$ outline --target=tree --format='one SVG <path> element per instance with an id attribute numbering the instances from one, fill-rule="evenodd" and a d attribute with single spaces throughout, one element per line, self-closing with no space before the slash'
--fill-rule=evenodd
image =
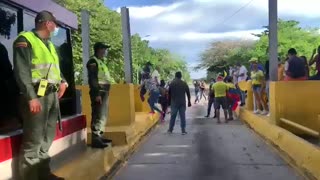
<path id="1" fill-rule="evenodd" d="M 250 51 L 252 50 L 254 43 L 253 41 L 217 41 L 219 42 L 215 42 L 211 43 L 210 47 L 204 51 L 201 55 L 201 63 L 195 68 L 198 69 L 207 69 L 208 72 L 212 72 L 214 73 L 209 73 L 207 74 L 207 78 L 212 78 L 213 75 L 215 75 L 224 71 L 228 71 L 228 67 L 237 63 L 238 62 L 240 62 L 244 64 L 248 64 L 248 60 L 250 59 Z"/>
<path id="2" fill-rule="evenodd" d="M 79 27 L 81 27 L 81 21 L 80 17 L 82 8 L 90 11 L 90 43 L 91 47 L 95 42 L 100 41 L 104 42 L 111 46 L 107 57 L 109 61 L 108 64 L 110 71 L 116 81 L 124 80 L 124 59 L 122 49 L 121 19 L 120 14 L 105 7 L 102 0 L 56 0 L 56 2 L 74 12 L 78 17 Z M 146 62 L 150 61 L 156 66 L 160 67 L 160 73 L 163 73 L 164 78 L 169 78 L 167 74 L 171 74 L 179 68 L 188 77 L 190 77 L 186 64 L 181 58 L 174 55 L 165 49 L 154 49 L 149 46 L 149 42 L 141 38 L 138 33 L 131 36 L 132 60 L 134 82 L 137 82 L 139 72 Z M 73 47 L 73 56 L 76 73 L 81 75 L 76 76 L 76 84 L 82 84 L 82 76 L 81 76 L 83 67 L 82 62 L 82 51 L 81 28 L 78 29 L 80 30 L 72 31 Z M 163 64 L 164 59 L 167 64 Z M 177 68 L 175 70 L 171 67 Z"/>
<path id="3" fill-rule="evenodd" d="M 247 64 L 248 60 L 252 57 L 257 57 L 262 64 L 268 59 L 268 51 L 267 53 L 268 45 L 268 26 L 263 26 L 267 29 L 259 34 L 253 34 L 259 38 L 256 42 L 237 41 L 228 41 L 216 42 L 212 43 L 210 47 L 201 54 L 201 62 L 197 68 L 209 68 L 210 66 L 210 71 L 219 71 L 218 66 L 223 66 L 225 67 L 234 64 L 234 62 L 239 61 L 243 64 Z M 287 52 L 289 48 L 294 48 L 298 51 L 298 55 L 310 56 L 314 48 L 316 48 L 320 43 L 320 38 L 319 29 L 313 28 L 301 28 L 299 22 L 293 20 L 285 21 L 280 19 L 278 22 L 278 51 L 279 57 L 283 60 L 286 58 Z M 311 76 L 315 71 L 314 67 L 312 67 Z"/>

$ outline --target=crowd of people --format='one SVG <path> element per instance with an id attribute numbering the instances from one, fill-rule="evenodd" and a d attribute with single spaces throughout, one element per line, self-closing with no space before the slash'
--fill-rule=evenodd
<path id="1" fill-rule="evenodd" d="M 147 92 L 149 96 L 147 100 L 151 110 L 151 114 L 158 112 L 160 115 L 160 122 L 165 122 L 165 117 L 168 112 L 168 106 L 171 110 L 171 114 L 169 126 L 168 133 L 172 133 L 174 128 L 176 118 L 179 113 L 181 125 L 181 130 L 183 135 L 187 134 L 186 129 L 186 119 L 185 115 L 186 111 L 186 94 L 188 98 L 188 106 L 191 107 L 191 100 L 189 87 L 186 82 L 182 80 L 182 72 L 176 72 L 175 77 L 171 82 L 165 82 L 165 80 L 161 79 L 157 68 L 154 68 L 153 72 L 151 72 L 152 68 L 152 65 L 149 61 L 142 70 L 139 80 L 140 86 L 140 97 L 142 101 L 145 101 L 145 95 Z M 158 107 L 157 104 L 161 104 L 161 108 Z"/>
<path id="2" fill-rule="evenodd" d="M 15 67 L 13 71 L 8 58 L 8 54 L 0 43 L 0 53 L 5 59 L 6 64 L 0 67 L 4 76 L 0 80 L 5 86 L 1 92 L 3 101 L 0 105 L 11 116 L 9 109 L 13 110 L 14 98 L 9 97 L 21 96 L 23 100 L 23 110 L 22 117 L 24 134 L 33 134 L 33 136 L 24 136 L 20 156 L 21 176 L 25 177 L 30 176 L 32 180 L 42 176 L 54 179 L 64 179 L 55 176 L 49 169 L 48 152 L 54 138 L 56 119 L 60 117 L 59 100 L 63 95 L 68 85 L 59 68 L 59 58 L 51 41 L 47 40 L 56 33 L 57 25 L 56 20 L 50 12 L 44 11 L 39 13 L 35 19 L 36 29 L 19 35 L 13 45 L 14 62 Z M 208 88 L 205 81 L 194 81 L 195 99 L 194 103 L 198 104 L 203 99 L 209 103 L 206 118 L 210 117 L 212 106 L 214 107 L 214 118 L 218 118 L 216 122 L 221 123 L 220 112 L 224 115 L 226 123 L 238 118 L 235 112 L 239 106 L 244 106 L 247 92 L 239 87 L 240 83 L 251 80 L 254 102 L 254 114 L 269 115 L 269 60 L 264 65 L 259 63 L 259 59 L 254 57 L 249 60 L 250 66 L 248 71 L 246 66 L 240 63 L 231 66 L 228 73 L 220 74 L 211 80 Z M 164 122 L 166 114 L 171 110 L 171 114 L 168 133 L 173 133 L 176 118 L 179 113 L 181 130 L 183 135 L 187 134 L 186 127 L 186 108 L 191 106 L 191 98 L 188 84 L 182 80 L 182 72 L 176 72 L 173 81 L 166 82 L 162 79 L 158 68 L 153 68 L 149 61 L 143 68 L 139 78 L 141 100 L 145 101 L 144 96 L 148 93 L 148 103 L 152 114 L 158 112 L 161 116 L 159 121 Z M 110 88 L 114 81 L 107 67 L 105 54 L 110 46 L 98 41 L 94 46 L 94 54 L 87 63 L 88 76 L 92 113 L 91 127 L 92 131 L 92 141 L 91 146 L 95 148 L 104 148 L 113 141 L 103 137 L 104 129 L 108 115 L 107 110 L 109 106 L 108 101 Z M 284 63 L 279 56 L 278 73 L 278 80 L 289 81 L 320 80 L 320 45 L 317 56 L 314 50 L 308 63 L 306 56 L 299 56 L 295 48 L 289 49 Z M 35 166 L 40 160 L 46 171 L 42 172 L 37 170 Z M 317 74 L 310 76 L 310 67 L 316 63 Z M 43 57 L 39 64 L 29 64 L 36 58 Z M 0 119 L 8 118 L 7 114 L 1 114 Z M 29 169 L 34 169 L 34 173 L 29 176 Z M 46 87 L 43 93 L 38 90 L 44 86 Z M 44 63 L 46 72 L 41 70 Z M 39 125 L 39 120 L 46 121 Z M 11 95 L 6 98 L 3 94 Z M 50 67 L 54 61 L 54 67 Z M 54 73 L 48 73 L 53 69 Z M 39 150 L 42 154 L 40 158 Z"/>
<path id="3" fill-rule="evenodd" d="M 269 116 L 269 59 L 263 65 L 258 58 L 253 57 L 249 61 L 250 66 L 248 71 L 247 67 L 239 62 L 234 65 L 229 67 L 229 72 L 225 75 L 219 74 L 216 79 L 212 78 L 208 89 L 205 83 L 206 82 L 197 80 L 193 82 L 195 91 L 195 104 L 199 103 L 203 96 L 206 100 L 205 94 L 208 93 L 208 106 L 206 118 L 210 117 L 212 106 L 214 106 L 215 112 L 213 118 L 217 118 L 220 124 L 220 108 L 222 108 L 225 116 L 226 122 L 233 120 L 236 116 L 235 111 L 238 105 L 244 106 L 247 94 L 245 90 L 241 89 L 239 86 L 242 82 L 250 80 L 252 84 L 253 97 L 254 101 L 254 113 Z M 309 62 L 305 56 L 298 56 L 297 50 L 293 48 L 289 48 L 287 55 L 282 62 L 281 57 L 278 58 L 278 81 L 292 81 L 315 80 L 320 80 L 320 45 L 317 50 L 314 49 Z M 310 67 L 314 64 L 316 64 L 317 73 L 310 77 Z"/>
<path id="4" fill-rule="evenodd" d="M 216 79 L 212 78 L 208 88 L 204 81 L 194 81 L 195 97 L 195 104 L 198 104 L 203 96 L 205 101 L 208 100 L 207 115 L 204 117 L 208 118 L 210 117 L 212 106 L 214 107 L 214 114 L 213 118 L 217 118 L 217 122 L 221 124 L 220 115 L 220 108 L 222 108 L 224 113 L 225 121 L 227 123 L 235 119 L 236 115 L 235 111 L 238 107 L 238 103 L 240 100 L 240 91 L 236 87 L 231 76 L 224 76 L 220 74 Z M 205 94 L 208 94 L 208 98 L 206 98 Z"/>

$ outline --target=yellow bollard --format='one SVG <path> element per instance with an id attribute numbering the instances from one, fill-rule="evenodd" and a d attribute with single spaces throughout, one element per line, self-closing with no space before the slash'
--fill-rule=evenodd
<path id="1" fill-rule="evenodd" d="M 253 105 L 254 104 L 253 101 L 254 100 L 253 97 L 252 85 L 251 80 L 250 80 L 246 82 L 247 84 L 246 83 L 247 87 L 246 88 L 247 92 L 246 105 L 246 109 L 252 111 L 253 111 L 254 108 Z"/>
<path id="2" fill-rule="evenodd" d="M 249 110 L 253 110 L 253 94 L 251 80 L 247 81 L 242 81 L 238 83 L 238 85 L 241 91 L 247 91 L 246 105 L 246 109 Z"/>

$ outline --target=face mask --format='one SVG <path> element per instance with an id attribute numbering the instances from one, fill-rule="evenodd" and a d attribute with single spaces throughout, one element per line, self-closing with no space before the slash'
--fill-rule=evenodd
<path id="1" fill-rule="evenodd" d="M 53 32 L 51 32 L 51 37 L 57 36 L 59 32 L 59 28 L 57 27 L 56 26 Z"/>

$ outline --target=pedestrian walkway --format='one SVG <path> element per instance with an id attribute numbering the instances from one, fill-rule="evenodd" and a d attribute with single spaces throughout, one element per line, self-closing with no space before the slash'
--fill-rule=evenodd
<path id="1" fill-rule="evenodd" d="M 181 135 L 179 123 L 178 121 L 173 134 L 166 134 L 168 124 L 162 125 L 150 134 L 120 171 L 117 174 L 114 178 L 116 180 L 207 180 L 273 180 L 298 180 L 302 179 L 288 164 L 283 161 L 277 153 L 258 136 L 239 121 L 234 121 L 228 124 L 216 124 L 216 120 L 203 118 L 206 113 L 206 106 L 200 105 L 195 105 L 187 112 L 187 135 Z"/>

